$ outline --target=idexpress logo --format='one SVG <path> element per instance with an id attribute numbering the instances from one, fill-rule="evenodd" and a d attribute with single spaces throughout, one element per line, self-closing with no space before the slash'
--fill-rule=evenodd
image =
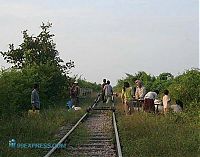
<path id="1" fill-rule="evenodd" d="M 16 148 L 17 144 L 16 140 L 14 139 L 10 140 L 9 141 L 9 147 L 12 148 Z"/>
<path id="2" fill-rule="evenodd" d="M 15 139 L 11 139 L 13 140 L 9 140 L 9 147 L 14 149 L 16 148 L 25 149 L 30 148 L 30 149 L 34 148 L 39 149 L 45 149 L 54 148 L 54 147 L 63 149 L 66 148 L 66 144 L 62 144 L 48 143 L 17 143 Z"/>

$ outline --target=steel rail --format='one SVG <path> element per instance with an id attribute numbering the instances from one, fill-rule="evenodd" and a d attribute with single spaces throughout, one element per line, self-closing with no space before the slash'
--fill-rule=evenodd
<path id="1" fill-rule="evenodd" d="M 120 144 L 119 135 L 116 122 L 115 112 L 113 112 L 113 122 L 115 134 L 115 136 L 117 148 L 118 157 L 122 157 L 121 145 Z M 112 99 L 113 103 L 113 108 L 114 106 L 114 99 Z"/>
<path id="2" fill-rule="evenodd" d="M 72 128 L 58 143 L 43 157 L 50 157 L 50 155 L 52 155 L 59 146 L 60 144 L 64 142 L 69 135 L 73 132 L 83 119 L 87 116 L 88 112 L 84 114 Z M 99 102 L 101 94 L 100 96 L 99 94 L 93 105 L 92 104 L 92 108 L 96 106 L 95 105 Z"/>

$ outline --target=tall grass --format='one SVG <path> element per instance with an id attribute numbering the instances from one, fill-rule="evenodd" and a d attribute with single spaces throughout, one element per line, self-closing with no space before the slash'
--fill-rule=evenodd
<path id="1" fill-rule="evenodd" d="M 187 115 L 187 113 L 175 114 L 169 114 L 165 116 L 161 115 L 156 115 L 145 113 L 138 113 L 136 112 L 129 116 L 124 116 L 123 109 L 122 105 L 118 105 L 118 119 L 117 117 L 118 122 L 120 135 L 122 144 L 122 148 L 123 156 L 128 157 L 159 157 L 157 156 L 164 157 L 197 157 L 199 152 L 198 153 L 199 145 L 199 129 L 197 123 L 192 119 L 196 118 Z"/>
<path id="2" fill-rule="evenodd" d="M 39 149 L 17 149 L 9 148 L 8 145 L 9 140 L 14 139 L 19 143 L 56 143 L 57 141 L 54 137 L 54 136 L 58 131 L 61 126 L 70 124 L 76 122 L 85 112 L 85 108 L 91 104 L 93 100 L 89 99 L 91 100 L 84 101 L 83 100 L 81 104 L 83 108 L 83 110 L 77 111 L 72 110 L 68 111 L 68 110 L 63 103 L 63 105 L 57 105 L 60 106 L 64 106 L 62 107 L 57 107 L 59 108 L 54 107 L 47 110 L 40 111 L 40 115 L 37 115 L 29 117 L 26 112 L 23 116 L 18 116 L 16 115 L 7 119 L 4 118 L 0 119 L 0 156 L 7 157 L 30 157 L 43 156 L 47 150 Z"/>

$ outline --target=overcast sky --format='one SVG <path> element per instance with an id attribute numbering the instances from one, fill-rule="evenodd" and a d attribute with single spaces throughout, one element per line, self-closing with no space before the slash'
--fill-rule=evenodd
<path id="1" fill-rule="evenodd" d="M 28 29 L 29 34 L 37 35 L 40 31 L 40 26 L 42 22 L 52 22 L 53 26 L 50 31 L 55 34 L 54 40 L 57 45 L 57 49 L 60 53 L 61 58 L 67 62 L 70 59 L 75 61 L 76 66 L 71 75 L 78 74 L 90 81 L 94 82 L 101 83 L 103 78 L 109 79 L 114 86 L 117 80 L 125 77 L 125 73 L 135 74 L 139 71 L 144 71 L 153 75 L 157 75 L 163 72 L 169 72 L 175 75 L 181 73 L 185 70 L 194 67 L 199 68 L 199 7 L 198 0 L 41 0 L 0 0 L 0 51 L 4 51 L 8 50 L 8 44 L 14 43 L 17 48 L 22 41 L 22 31 Z M 1 56 L 0 59 L 0 66 L 9 67 Z"/>

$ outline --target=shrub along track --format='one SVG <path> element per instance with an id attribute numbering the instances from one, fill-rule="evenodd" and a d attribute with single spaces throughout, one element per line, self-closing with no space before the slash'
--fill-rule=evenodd
<path id="1" fill-rule="evenodd" d="M 113 157 L 122 156 L 118 133 L 116 123 L 114 109 L 114 102 L 109 104 L 103 103 L 100 100 L 101 95 L 99 95 L 92 106 L 89 108 L 87 112 L 72 128 L 59 142 L 58 144 L 65 143 L 67 144 L 67 148 L 54 152 L 57 148 L 54 148 L 48 152 L 45 156 L 45 157 L 54 156 L 58 156 L 85 157 L 89 156 L 100 157 Z M 78 135 L 80 139 L 81 137 L 79 136 L 87 136 L 86 140 L 79 141 L 74 147 L 74 145 L 70 143 L 70 139 L 76 138 L 77 135 L 73 137 L 73 133 L 72 135 L 70 135 L 81 122 L 81 127 L 85 128 L 87 131 L 87 135 L 83 134 Z"/>

